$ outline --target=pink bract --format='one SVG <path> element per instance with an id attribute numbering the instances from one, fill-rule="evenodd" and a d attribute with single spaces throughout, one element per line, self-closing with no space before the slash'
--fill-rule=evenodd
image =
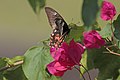
<path id="1" fill-rule="evenodd" d="M 103 38 L 102 40 L 102 38 L 98 32 L 94 30 L 88 32 L 84 32 L 83 35 L 84 37 L 83 42 L 86 48 L 90 49 L 95 48 L 100 48 L 100 47 L 105 45 L 105 42 Z"/>
<path id="2" fill-rule="evenodd" d="M 83 46 L 79 43 L 74 42 L 74 40 L 71 40 L 69 45 L 65 42 L 62 43 L 61 47 L 57 49 L 55 48 L 51 48 L 50 51 L 51 54 L 54 59 L 54 61 L 48 64 L 47 67 L 48 71 L 52 74 L 56 76 L 62 76 L 64 73 L 65 72 L 68 70 L 71 70 L 74 66 L 75 65 L 81 65 L 79 64 L 82 57 L 82 55 L 84 52 L 84 46 Z"/>
<path id="3" fill-rule="evenodd" d="M 63 75 L 65 71 L 67 71 L 68 68 L 67 68 L 63 66 L 58 62 L 56 61 L 54 61 L 49 64 L 47 66 L 48 71 L 52 74 L 56 76 L 62 76 Z"/>
<path id="4" fill-rule="evenodd" d="M 106 0 L 104 1 L 103 1 L 101 9 L 101 15 L 100 15 L 102 19 L 107 21 L 108 20 L 112 20 L 113 18 L 116 14 L 116 10 L 114 5 Z"/>

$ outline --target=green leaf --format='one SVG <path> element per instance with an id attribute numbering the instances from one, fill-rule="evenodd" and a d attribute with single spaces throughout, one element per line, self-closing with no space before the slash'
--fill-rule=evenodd
<path id="1" fill-rule="evenodd" d="M 84 27 L 82 26 L 78 26 L 75 24 L 71 23 L 70 25 L 69 23 L 69 27 L 72 29 L 70 29 L 70 33 L 68 35 L 65 39 L 65 41 L 69 42 L 70 41 L 72 40 L 70 39 L 74 39 L 76 41 L 81 41 L 83 36 L 81 35 L 83 35 Z"/>
<path id="2" fill-rule="evenodd" d="M 120 40 L 120 13 L 117 18 L 117 20 L 114 20 L 113 24 L 115 29 L 114 34 L 116 38 L 116 39 Z"/>
<path id="3" fill-rule="evenodd" d="M 87 61 L 88 69 L 98 68 L 99 70 L 99 72 L 97 80 L 105 80 L 109 79 L 116 80 L 116 79 L 120 73 L 118 71 L 120 68 L 120 57 L 115 55 L 113 55 L 110 53 L 106 53 L 105 54 L 106 50 L 105 48 L 100 48 L 102 49 L 96 49 L 88 50 L 88 51 L 87 55 L 88 53 Z"/>
<path id="4" fill-rule="evenodd" d="M 84 23 L 84 24 L 87 28 L 91 28 L 89 27 L 96 22 L 96 16 L 98 12 L 99 9 L 98 4 L 98 0 L 85 0 L 83 1 L 82 10 L 82 19 Z"/>
<path id="5" fill-rule="evenodd" d="M 115 36 L 114 41 L 118 48 L 120 48 L 120 14 L 119 14 L 116 20 L 114 20 L 113 24 L 115 29 L 114 32 L 114 38 Z M 120 51 L 119 50 L 119 52 L 120 52 Z"/>
<path id="6" fill-rule="evenodd" d="M 92 30 L 95 30 L 100 31 L 101 29 L 97 21 L 92 25 Z"/>
<path id="7" fill-rule="evenodd" d="M 120 80 L 120 75 L 119 75 L 117 79 L 118 80 Z M 120 74 L 120 69 L 119 68 L 119 72 Z"/>
<path id="8" fill-rule="evenodd" d="M 120 75 L 119 77 L 115 80 L 120 80 Z"/>
<path id="9" fill-rule="evenodd" d="M 5 66 L 6 66 L 7 61 L 6 63 L 5 58 L 0 58 L 0 69 L 4 67 Z M 0 71 L 0 80 L 3 80 L 4 74 L 3 76 L 3 71 Z"/>
<path id="10" fill-rule="evenodd" d="M 13 58 L 5 58 L 5 62 L 6 61 L 8 65 L 14 65 L 15 62 L 21 61 L 25 58 L 22 56 L 16 56 Z"/>
<path id="11" fill-rule="evenodd" d="M 25 58 L 24 63 L 22 67 L 23 67 L 23 70 L 25 74 L 28 79 L 29 80 L 58 80 L 60 79 L 56 77 L 48 74 L 48 72 L 46 70 L 46 65 L 52 61 L 52 59 L 49 52 L 49 48 L 42 47 L 38 46 L 31 48 L 26 52 L 24 56 L 25 56 Z"/>
<path id="12" fill-rule="evenodd" d="M 86 50 L 82 56 L 82 57 L 81 61 L 80 61 L 83 66 L 87 69 L 87 51 Z M 80 69 L 82 73 L 86 72 L 86 70 L 81 66 L 80 65 Z"/>
<path id="13" fill-rule="evenodd" d="M 7 64 L 11 63 L 10 64 L 15 62 L 13 61 L 17 62 L 15 61 L 22 60 L 20 59 L 24 57 L 19 56 L 16 56 L 16 57 L 11 59 L 9 58 L 0 58 L 0 70 L 1 68 L 0 73 L 0 80 L 27 80 L 23 72 L 21 67 L 20 66 L 16 66 L 15 68 L 15 66 L 11 68 L 7 69 L 9 68 L 6 68 Z M 3 71 L 3 69 L 4 69 L 4 70 Z"/>
<path id="14" fill-rule="evenodd" d="M 30 4 L 35 13 L 38 14 L 43 7 L 45 6 L 46 0 L 28 0 L 28 1 Z"/>
<path id="15" fill-rule="evenodd" d="M 5 66 L 7 62 L 6 63 L 5 58 L 0 58 L 0 68 Z"/>
<path id="16" fill-rule="evenodd" d="M 103 38 L 107 38 L 112 36 L 111 25 L 112 24 L 108 24 L 99 32 L 102 37 Z"/>
<path id="17" fill-rule="evenodd" d="M 4 71 L 4 78 L 7 80 L 27 80 L 27 78 L 26 78 L 22 69 L 22 66 L 20 66 L 16 67 L 16 68 Z"/>
<path id="18" fill-rule="evenodd" d="M 22 56 L 16 56 L 13 58 L 11 58 L 12 63 L 13 62 L 21 61 L 25 58 Z"/>

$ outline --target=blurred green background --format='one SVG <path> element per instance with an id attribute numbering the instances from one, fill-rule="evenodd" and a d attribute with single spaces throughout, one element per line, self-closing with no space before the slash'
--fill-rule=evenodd
<path id="1" fill-rule="evenodd" d="M 37 44 L 38 44 L 39 41 L 43 40 L 48 39 L 52 29 L 51 28 L 48 22 L 47 16 L 46 15 L 44 9 L 42 9 L 39 16 L 36 15 L 33 11 L 27 0 L 0 0 L 0 57 L 7 56 L 5 57 L 10 57 L 18 55 L 22 55 L 28 48 Z M 76 23 L 80 25 L 83 25 L 83 23 L 81 19 L 81 12 L 82 4 L 83 0 L 47 0 L 46 5 L 47 6 L 51 7 L 60 13 L 64 18 L 67 23 Z M 108 0 L 114 4 L 117 10 L 117 13 L 116 18 L 120 11 L 120 0 Z M 102 21 L 99 17 L 98 19 L 99 24 L 100 22 L 100 26 L 105 26 L 106 22 Z"/>

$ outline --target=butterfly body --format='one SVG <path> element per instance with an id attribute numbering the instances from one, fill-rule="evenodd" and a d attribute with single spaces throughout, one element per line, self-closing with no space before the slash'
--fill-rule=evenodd
<path id="1" fill-rule="evenodd" d="M 65 37 L 69 32 L 70 30 L 67 24 L 58 12 L 53 9 L 49 7 L 45 7 L 45 10 L 50 24 L 53 29 L 52 33 L 51 34 L 50 41 L 50 45 L 49 43 L 50 47 L 60 47 L 61 43 L 63 42 Z"/>

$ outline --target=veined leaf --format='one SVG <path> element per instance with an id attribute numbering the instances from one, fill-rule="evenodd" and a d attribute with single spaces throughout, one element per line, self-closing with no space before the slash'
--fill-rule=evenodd
<path id="1" fill-rule="evenodd" d="M 111 24 L 108 24 L 99 32 L 103 39 L 104 38 L 111 37 L 112 35 Z"/>
<path id="2" fill-rule="evenodd" d="M 26 52 L 24 56 L 25 56 L 25 58 L 24 63 L 22 67 L 23 67 L 23 70 L 25 74 L 28 79 L 29 80 L 56 80 L 60 79 L 56 77 L 48 74 L 48 72 L 46 70 L 46 65 L 52 61 L 52 59 L 49 52 L 49 48 L 41 47 L 37 46 L 32 48 L 31 48 Z"/>
<path id="3" fill-rule="evenodd" d="M 70 33 L 68 35 L 65 39 L 65 41 L 69 42 L 70 41 L 72 40 L 70 39 L 74 39 L 76 41 L 81 41 L 83 36 L 84 27 L 82 26 L 78 26 L 75 24 L 71 23 L 70 25 L 69 23 L 69 27 L 72 29 L 70 29 Z"/>
<path id="4" fill-rule="evenodd" d="M 88 69 L 92 69 L 95 68 L 99 69 L 99 72 L 97 80 L 105 80 L 109 79 L 113 80 L 117 80 L 117 78 L 120 74 L 118 71 L 120 67 L 120 57 L 112 54 L 110 53 L 106 53 L 105 54 L 106 50 L 105 48 L 100 48 L 102 49 L 95 49 L 89 50 L 87 54 L 88 54 L 87 59 L 87 61 Z"/>

